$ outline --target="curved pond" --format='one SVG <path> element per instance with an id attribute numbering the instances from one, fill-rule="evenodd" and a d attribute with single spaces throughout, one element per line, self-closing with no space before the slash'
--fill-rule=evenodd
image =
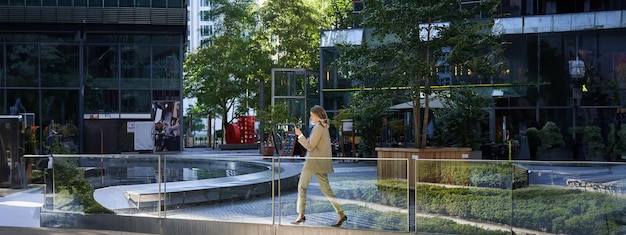
<path id="1" fill-rule="evenodd" d="M 262 172 L 271 170 L 271 166 L 266 163 L 231 159 L 224 160 L 216 159 L 169 159 L 161 165 L 162 182 L 173 182 L 203 180 L 209 179 L 240 176 Z M 105 159 L 101 165 L 98 159 L 89 158 L 91 159 L 81 159 L 80 165 L 85 169 L 85 174 L 90 180 L 95 188 L 122 185 L 158 183 L 159 165 L 154 161 L 157 159 L 135 158 L 119 158 Z"/>
<path id="2" fill-rule="evenodd" d="M 193 159 L 185 158 L 171 158 L 158 164 L 155 158 L 136 157 L 104 159 L 102 163 L 100 158 L 81 159 L 79 165 L 85 169 L 90 180 L 95 188 L 94 197 L 100 204 L 110 209 L 129 212 L 125 209 L 155 208 L 158 204 L 159 193 L 167 193 L 167 200 L 163 201 L 164 205 L 172 206 L 239 199 L 244 199 L 261 195 L 269 195 L 272 191 L 272 181 L 281 180 L 281 190 L 294 189 L 297 185 L 298 178 L 301 168 L 300 164 L 291 165 L 286 163 L 278 168 L 272 168 L 272 163 L 257 159 L 209 159 L 199 156 Z M 158 182 L 166 183 L 166 187 L 158 187 Z M 163 178 L 159 181 L 160 174 Z"/>

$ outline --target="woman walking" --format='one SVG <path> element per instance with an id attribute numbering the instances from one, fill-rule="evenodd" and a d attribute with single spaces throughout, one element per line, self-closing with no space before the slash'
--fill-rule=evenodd
<path id="1" fill-rule="evenodd" d="M 348 220 L 341 205 L 336 201 L 336 197 L 330 186 L 327 173 L 334 173 L 332 162 L 332 149 L 329 130 L 329 120 L 326 112 L 321 106 L 317 105 L 310 109 L 310 116 L 314 126 L 310 134 L 309 138 L 304 137 L 300 129 L 295 128 L 295 134 L 298 135 L 298 142 L 307 150 L 305 163 L 301 173 L 298 185 L 297 211 L 299 215 L 297 219 L 291 224 L 298 224 L 306 221 L 305 213 L 306 191 L 309 183 L 313 176 L 316 176 L 322 192 L 330 202 L 337 214 L 338 218 L 336 223 L 331 225 L 333 227 L 339 227 Z"/>

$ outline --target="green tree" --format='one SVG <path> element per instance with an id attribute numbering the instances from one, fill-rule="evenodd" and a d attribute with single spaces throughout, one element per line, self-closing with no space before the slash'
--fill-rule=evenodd
<path id="1" fill-rule="evenodd" d="M 210 13 L 216 19 L 221 19 L 216 26 L 217 30 L 216 35 L 207 40 L 205 44 L 189 55 L 184 63 L 185 77 L 183 84 L 184 92 L 186 97 L 196 97 L 200 106 L 206 111 L 213 111 L 222 117 L 222 130 L 231 120 L 227 119 L 229 111 L 234 111 L 236 116 L 246 113 L 249 108 L 254 108 L 258 88 L 256 79 L 264 81 L 267 77 L 270 61 L 261 42 L 254 37 L 259 34 L 256 30 L 257 21 L 255 15 L 255 4 L 247 2 L 216 0 Z"/>
<path id="2" fill-rule="evenodd" d="M 470 71 L 475 74 L 488 75 L 493 74 L 496 68 L 495 59 L 500 50 L 499 36 L 491 32 L 493 23 L 491 19 L 474 20 L 479 16 L 490 16 L 494 11 L 499 1 L 493 0 L 484 1 L 471 5 L 461 5 L 457 0 L 399 0 L 393 1 L 373 0 L 368 2 L 362 14 L 364 15 L 363 26 L 374 29 L 371 38 L 360 45 L 341 45 L 337 48 L 343 56 L 336 61 L 337 70 L 349 79 L 356 79 L 366 81 L 376 87 L 397 88 L 406 89 L 409 93 L 398 93 L 408 96 L 413 104 L 413 117 L 415 129 L 415 144 L 417 148 L 425 148 L 426 142 L 430 95 L 433 91 L 430 85 L 432 80 L 438 76 L 437 72 L 440 65 L 449 68 L 454 68 L 458 74 L 466 74 Z M 424 108 L 422 116 L 420 97 L 424 97 Z"/>
<path id="3" fill-rule="evenodd" d="M 262 22 L 261 26 L 266 33 L 270 35 L 268 45 L 272 48 L 273 56 L 276 66 L 290 68 L 319 68 L 319 45 L 320 35 L 318 27 L 322 27 L 321 21 L 319 16 L 320 8 L 314 8 L 312 2 L 305 2 L 305 0 L 274 0 L 265 2 L 260 11 L 260 15 Z"/>
<path id="4" fill-rule="evenodd" d="M 321 1 L 320 7 L 315 9 L 321 9 L 322 20 L 322 28 L 327 29 L 347 29 L 353 27 L 354 18 L 359 14 L 353 14 L 352 5 L 353 1 L 347 0 L 334 0 L 330 1 Z M 318 3 L 315 0 L 314 3 Z"/>
<path id="5" fill-rule="evenodd" d="M 206 127 L 205 123 L 203 123 L 202 118 L 206 116 L 206 112 L 199 107 L 201 106 L 196 105 L 192 105 L 187 108 L 187 113 L 188 115 L 184 117 L 185 124 L 189 127 L 189 131 L 193 132 L 198 131 L 204 130 L 205 126 Z"/>
<path id="6" fill-rule="evenodd" d="M 354 127 L 360 137 L 360 141 L 358 149 L 360 153 L 366 156 L 370 156 L 374 149 L 376 142 L 376 138 L 380 132 L 382 125 L 381 121 L 387 114 L 387 109 L 392 105 L 389 95 L 381 91 L 373 91 L 369 92 L 362 91 L 353 93 L 352 100 L 348 106 L 347 111 L 354 122 Z"/>
<path id="7" fill-rule="evenodd" d="M 284 103 L 280 103 L 273 106 L 269 106 L 266 110 L 259 110 L 257 119 L 262 123 L 260 128 L 263 132 L 268 133 L 274 128 L 277 123 L 283 123 L 296 122 L 297 118 L 289 115 L 287 105 Z"/>
<path id="8" fill-rule="evenodd" d="M 447 98 L 439 98 L 442 102 L 444 107 L 440 109 L 434 109 L 433 112 L 435 117 L 436 131 L 435 138 L 438 145 L 443 145 L 450 142 L 454 145 L 464 147 L 470 147 L 474 149 L 479 149 L 480 143 L 484 143 L 486 138 L 477 126 L 486 126 L 488 119 L 488 113 L 483 109 L 491 104 L 489 99 L 476 93 L 468 87 L 462 86 L 439 95 Z"/>

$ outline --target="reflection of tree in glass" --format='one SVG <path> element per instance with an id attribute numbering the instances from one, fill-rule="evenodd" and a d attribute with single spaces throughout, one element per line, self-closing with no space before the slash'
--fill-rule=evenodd
<path id="1" fill-rule="evenodd" d="M 36 55 L 37 47 L 36 45 L 12 45 L 7 47 L 7 63 L 8 67 L 7 72 L 7 76 L 9 85 L 16 86 L 33 86 L 37 85 L 37 59 Z"/>
<path id="2" fill-rule="evenodd" d="M 78 60 L 78 47 L 66 45 L 42 45 L 40 48 L 42 83 L 50 85 L 57 85 L 61 86 L 66 85 L 73 79 L 73 84 L 78 84 Z"/>

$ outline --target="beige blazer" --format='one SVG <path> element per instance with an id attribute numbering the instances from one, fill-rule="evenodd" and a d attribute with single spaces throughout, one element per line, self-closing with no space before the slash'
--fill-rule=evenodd
<path id="1" fill-rule="evenodd" d="M 324 127 L 320 124 L 316 124 L 312 130 L 308 139 L 301 135 L 298 138 L 298 142 L 307 150 L 305 163 L 302 171 L 309 171 L 315 173 L 335 173 L 332 164 L 332 149 L 329 130 L 328 127 Z M 313 159 L 315 158 L 326 158 L 324 159 Z"/>

